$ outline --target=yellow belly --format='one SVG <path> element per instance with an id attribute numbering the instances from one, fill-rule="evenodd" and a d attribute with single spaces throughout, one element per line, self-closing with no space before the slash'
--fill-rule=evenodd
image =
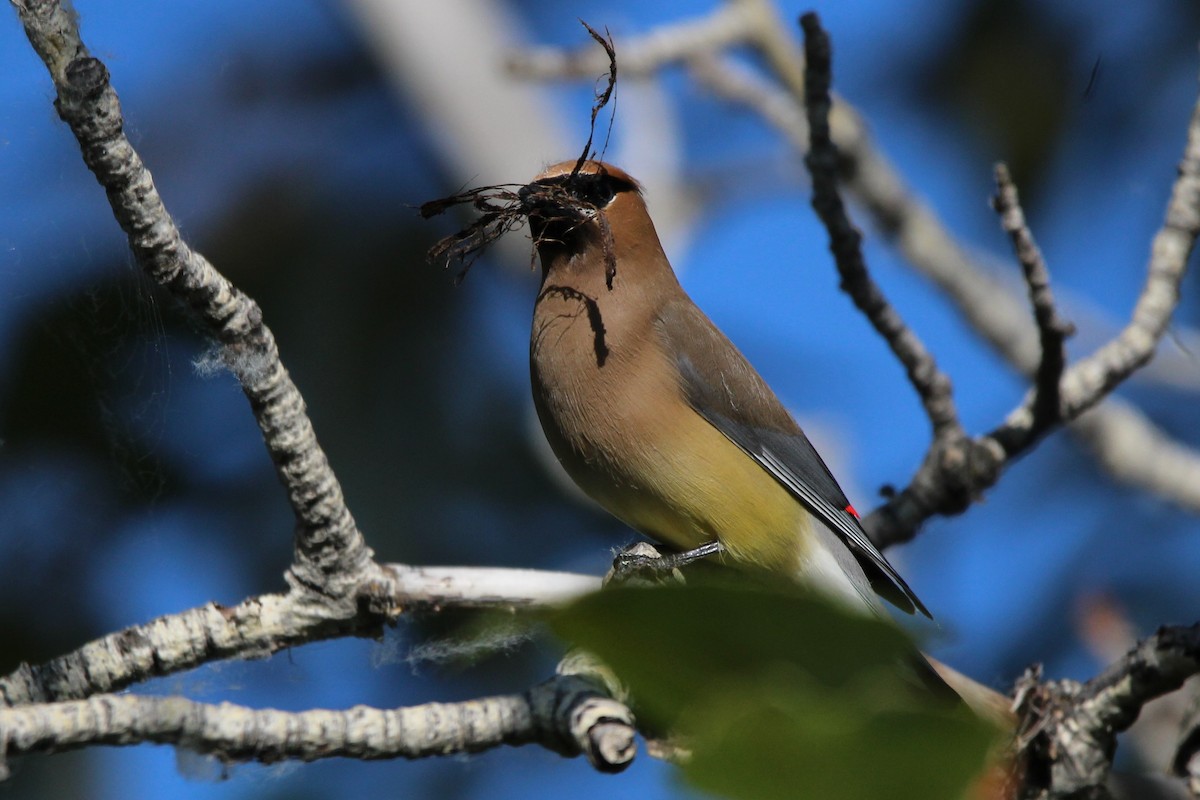
<path id="1" fill-rule="evenodd" d="M 583 487 L 602 505 L 636 529 L 675 548 L 688 549 L 716 540 L 721 542 L 732 559 L 787 574 L 795 574 L 802 560 L 808 515 L 795 499 L 757 464 L 705 420 L 688 408 L 680 410 L 685 416 L 665 430 L 643 454 L 633 474 L 626 481 Z"/>
<path id="2" fill-rule="evenodd" d="M 805 560 L 810 521 L 807 512 L 770 475 L 688 405 L 677 382 L 676 365 L 668 362 L 661 348 L 641 346 L 656 334 L 648 328 L 641 334 L 599 295 L 604 328 L 593 327 L 576 300 L 544 294 L 537 305 L 531 342 L 531 362 L 535 404 L 549 443 L 569 475 L 592 498 L 639 532 L 675 548 L 689 549 L 715 540 L 721 542 L 733 560 L 793 575 Z M 604 349 L 596 343 L 602 332 Z"/>

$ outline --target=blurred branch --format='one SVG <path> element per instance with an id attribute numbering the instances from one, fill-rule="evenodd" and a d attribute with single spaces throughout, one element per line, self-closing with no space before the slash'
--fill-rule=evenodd
<path id="1" fill-rule="evenodd" d="M 1139 644 L 1097 677 L 1083 684 L 1072 681 L 1041 682 L 1040 670 L 1030 670 L 1018 684 L 1015 707 L 1021 720 L 1017 745 L 1026 763 L 1026 772 L 1031 797 L 1061 798 L 1099 796 L 1110 775 L 1117 734 L 1130 727 L 1148 701 L 1178 689 L 1186 679 L 1200 672 L 1200 623 L 1190 626 L 1165 627 Z"/>
<path id="2" fill-rule="evenodd" d="M 92 745 L 133 745 L 148 742 L 177 745 L 227 761 L 255 761 L 271 763 L 287 759 L 310 761 L 330 757 L 373 759 L 402 757 L 411 759 L 480 751 L 501 745 L 539 744 L 568 756 L 585 754 L 598 770 L 617 773 L 629 765 L 636 750 L 633 717 L 625 706 L 604 696 L 590 683 L 574 676 L 557 676 L 523 693 L 445 704 L 433 703 L 389 710 L 358 706 L 343 711 L 321 710 L 286 712 L 269 709 L 252 709 L 227 703 L 211 706 L 182 698 L 103 694 L 84 700 L 0 709 L 0 780 L 7 776 L 5 756 L 39 752 L 54 752 Z"/>
<path id="3" fill-rule="evenodd" d="M 1191 797 L 1200 797 L 1200 693 L 1193 692 L 1191 705 L 1180 727 L 1182 734 L 1172 762 L 1172 770 L 1176 775 L 1184 778 Z"/>
<path id="4" fill-rule="evenodd" d="M 548 159 L 579 148 L 553 98 L 503 74 L 496 68 L 521 32 L 514 12 L 503 3 L 469 2 L 436 3 L 389 0 L 344 0 L 338 7 L 349 14 L 387 83 L 403 100 L 415 107 L 430 133 L 429 145 L 437 151 L 452 183 L 497 184 L 512 180 L 512 170 L 521 175 L 539 173 Z M 508 246 L 511 261 L 527 266 L 530 250 L 516 237 Z M 497 124 L 479 125 L 481 119 L 497 120 Z M 503 120 L 521 120 L 524 124 L 502 124 Z"/>
<path id="5" fill-rule="evenodd" d="M 1200 718 L 1188 722 L 1200 709 L 1200 675 L 1192 675 L 1179 690 L 1151 701 L 1144 705 L 1134 725 L 1130 727 L 1122 740 L 1122 746 L 1132 746 L 1145 774 L 1168 775 L 1173 769 L 1182 776 L 1182 759 L 1189 746 L 1187 733 Z M 1075 618 L 1079 637 L 1099 663 L 1108 664 L 1122 658 L 1137 645 L 1136 629 L 1126 610 L 1114 597 L 1102 593 L 1082 597 L 1078 603 Z M 1200 742 L 1192 742 L 1192 748 Z"/>
<path id="6" fill-rule="evenodd" d="M 628 78 L 645 78 L 653 75 L 664 67 L 701 54 L 747 42 L 754 29 L 754 18 L 744 3 L 728 3 L 718 7 L 709 15 L 661 26 L 627 46 L 624 38 L 619 42 L 621 76 Z M 605 54 L 591 46 L 569 51 L 548 47 L 535 47 L 511 54 L 506 58 L 508 70 L 516 77 L 538 80 L 592 79 L 608 70 L 610 64 Z"/>
<path id="7" fill-rule="evenodd" d="M 734 46 L 750 44 L 760 51 L 772 67 L 799 97 L 803 91 L 803 67 L 795 57 L 794 42 L 783 32 L 786 28 L 771 0 L 729 0 L 708 15 L 660 26 L 645 35 L 620 39 L 621 72 L 625 77 L 642 78 L 651 76 L 666 67 L 705 58 Z M 572 51 L 542 46 L 511 54 L 507 60 L 509 71 L 518 77 L 539 80 L 590 79 L 607 70 L 607 61 L 603 55 L 586 46 Z"/>
<path id="8" fill-rule="evenodd" d="M 1069 430 L 1078 436 L 1106 470 L 1117 479 L 1138 487 L 1177 504 L 1194 513 L 1200 512 L 1200 453 L 1180 443 L 1152 422 L 1133 404 L 1119 397 L 1111 396 L 1099 406 L 1085 412 L 1069 424 Z"/>

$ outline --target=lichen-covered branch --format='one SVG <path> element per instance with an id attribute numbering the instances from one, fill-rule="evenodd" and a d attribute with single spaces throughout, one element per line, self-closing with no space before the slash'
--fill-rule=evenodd
<path id="1" fill-rule="evenodd" d="M 304 593 L 264 594 L 231 607 L 211 603 L 112 633 L 40 665 L 25 664 L 0 679 L 0 707 L 80 699 L 99 693 L 115 692 L 145 680 L 184 671 L 218 659 L 264 657 L 288 647 L 341 636 L 379 636 L 383 626 L 404 611 L 447 607 L 511 609 L 541 607 L 564 603 L 600 587 L 600 578 L 578 574 L 520 569 L 453 567 L 416 567 L 396 564 L 385 565 L 355 590 L 354 613 L 343 614 L 346 604 L 315 604 Z"/>
<path id="2" fill-rule="evenodd" d="M 103 694 L 83 700 L 0 709 L 0 780 L 6 775 L 5 756 L 56 751 L 92 745 L 131 745 L 150 742 L 184 747 L 228 761 L 257 761 L 269 763 L 287 759 L 312 760 L 331 757 L 369 759 L 414 758 L 475 752 L 501 745 L 539 744 L 567 756 L 585 754 L 597 769 L 614 773 L 627 767 L 636 752 L 634 720 L 627 707 L 600 694 L 591 683 L 573 676 L 557 676 L 523 693 L 446 704 L 438 703 L 387 710 L 358 706 L 345 710 L 278 711 L 271 709 L 252 709 L 227 703 L 212 706 L 182 698 Z"/>
<path id="3" fill-rule="evenodd" d="M 257 305 L 186 244 L 161 200 L 150 174 L 125 135 L 121 109 L 104 64 L 90 56 L 80 37 L 75 15 L 56 0 L 11 0 L 33 47 L 47 66 L 57 91 L 56 110 L 75 135 L 85 162 L 103 188 L 141 269 L 186 306 L 191 321 L 221 345 L 221 357 L 241 383 L 296 516 L 295 559 L 288 573 L 289 592 L 259 595 L 230 608 L 212 603 L 110 634 L 39 666 L 24 664 L 0 680 L 0 772 L 4 754 L 52 751 L 95 744 L 173 743 L 230 760 L 309 759 L 337 755 L 365 758 L 416 757 L 535 742 L 567 754 L 585 753 L 598 769 L 617 772 L 629 763 L 635 752 L 633 718 L 627 708 L 578 678 L 561 676 L 519 695 L 387 711 L 362 707 L 346 711 L 281 712 L 199 704 L 180 698 L 144 698 L 109 694 L 145 680 L 231 657 L 262 657 L 287 647 L 336 636 L 376 635 L 403 610 L 446 606 L 514 608 L 559 603 L 599 587 L 598 578 L 532 570 L 418 567 L 376 564 L 342 497 L 341 489 L 316 438 L 301 395 L 280 361 L 276 343 Z"/>
<path id="4" fill-rule="evenodd" d="M 213 603 L 166 616 L 104 636 L 72 652 L 38 665 L 24 664 L 0 679 L 0 707 L 79 699 L 100 693 L 113 692 L 150 678 L 182 671 L 224 657 L 262 657 L 284 647 L 319 638 L 308 626 L 297 623 L 293 599 L 289 595 L 271 594 L 249 599 L 236 606 L 226 607 Z M 330 622 L 328 636 L 337 628 Z"/>
<path id="5" fill-rule="evenodd" d="M 165 207 L 150 174 L 124 132 L 122 112 L 105 65 L 89 55 L 80 37 L 74 16 L 55 0 L 12 0 L 32 46 L 46 64 L 57 90 L 56 109 L 75 135 L 87 165 L 104 188 L 116 219 L 124 231 L 139 266 L 187 307 L 194 322 L 222 345 L 222 356 L 242 384 L 297 519 L 295 560 L 288 579 L 328 597 L 345 598 L 371 562 L 371 553 L 344 502 L 341 488 L 317 440 L 300 393 L 280 361 L 275 340 L 255 302 L 235 287 L 202 256 L 189 248 Z"/>
<path id="6" fill-rule="evenodd" d="M 1098 796 L 1088 792 L 1101 792 L 1111 772 L 1117 734 L 1130 727 L 1148 701 L 1178 689 L 1190 676 L 1200 673 L 1200 623 L 1191 626 L 1165 627 L 1141 643 L 1095 678 L 1087 682 L 1061 681 L 1042 682 L 1039 672 L 1032 669 L 1018 685 L 1016 708 L 1019 718 L 1018 747 L 1025 762 L 1028 797 L 1057 798 Z"/>

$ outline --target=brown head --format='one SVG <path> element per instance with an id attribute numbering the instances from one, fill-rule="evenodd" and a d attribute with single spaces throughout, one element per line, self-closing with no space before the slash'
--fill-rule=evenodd
<path id="1" fill-rule="evenodd" d="M 530 221 L 531 231 L 541 259 L 544 273 L 563 270 L 607 273 L 606 282 L 610 284 L 614 276 L 633 269 L 623 277 L 641 280 L 649 273 L 665 272 L 673 283 L 674 279 L 643 198 L 640 184 L 621 168 L 603 162 L 588 160 L 575 172 L 576 160 L 554 164 L 536 177 L 519 192 Z"/>

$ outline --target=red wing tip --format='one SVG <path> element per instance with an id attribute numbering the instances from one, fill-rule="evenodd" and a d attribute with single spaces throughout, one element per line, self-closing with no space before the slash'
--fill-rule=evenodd
<path id="1" fill-rule="evenodd" d="M 851 515 L 857 519 L 860 519 L 860 515 L 853 506 L 848 504 L 844 510 Z"/>

